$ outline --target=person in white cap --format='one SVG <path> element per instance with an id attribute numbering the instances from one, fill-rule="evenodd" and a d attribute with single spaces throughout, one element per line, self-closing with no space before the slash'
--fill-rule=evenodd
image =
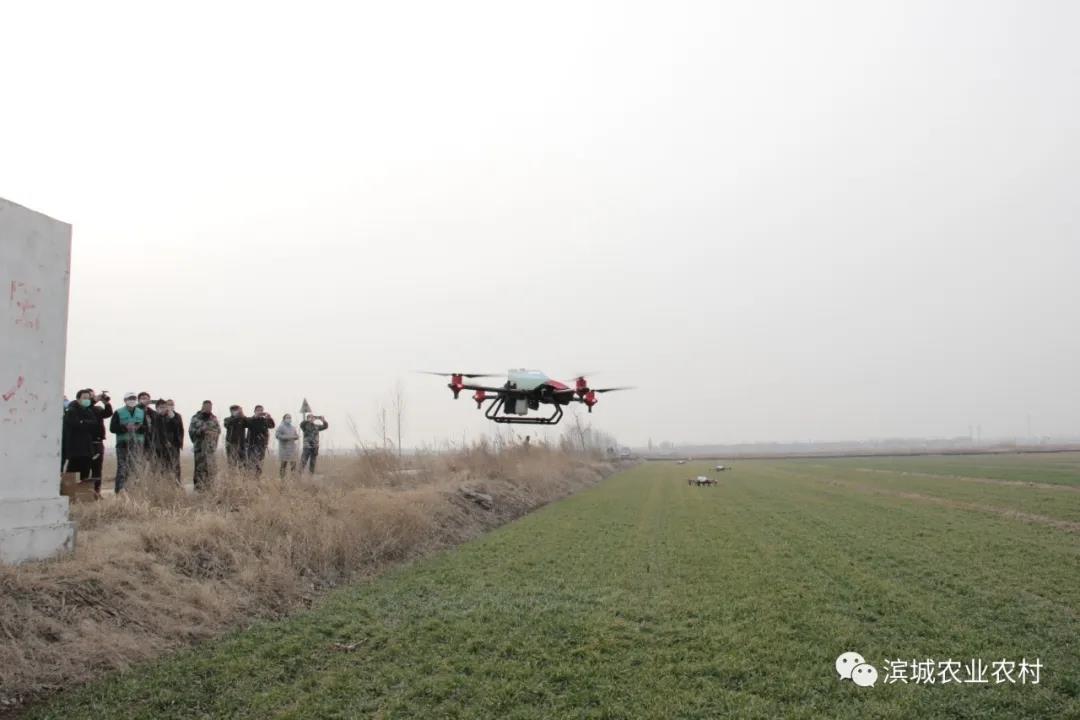
<path id="1" fill-rule="evenodd" d="M 115 493 L 123 491 L 127 479 L 136 458 L 144 446 L 147 427 L 145 410 L 138 405 L 137 395 L 133 392 L 126 392 L 124 396 L 124 406 L 114 413 L 110 425 L 110 432 L 116 435 L 117 468 L 115 482 Z"/>

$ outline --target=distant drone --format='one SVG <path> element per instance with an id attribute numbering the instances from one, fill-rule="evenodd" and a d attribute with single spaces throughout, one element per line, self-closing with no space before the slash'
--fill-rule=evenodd
<path id="1" fill-rule="evenodd" d="M 485 401 L 490 401 L 485 412 L 485 418 L 497 423 L 555 425 L 563 417 L 563 407 L 573 402 L 583 403 L 590 413 L 599 400 L 598 394 L 631 388 L 626 387 L 592 388 L 584 376 L 575 377 L 573 386 L 553 379 L 538 370 L 512 369 L 507 372 L 507 383 L 497 387 L 467 384 L 466 380 L 495 376 L 488 374 L 453 372 L 449 373 L 422 371 L 426 374 L 448 377 L 452 380 L 447 385 L 456 400 L 462 390 L 473 391 L 472 399 L 480 410 Z M 551 405 L 554 409 L 550 416 L 528 417 L 529 410 L 538 410 L 541 405 Z"/>

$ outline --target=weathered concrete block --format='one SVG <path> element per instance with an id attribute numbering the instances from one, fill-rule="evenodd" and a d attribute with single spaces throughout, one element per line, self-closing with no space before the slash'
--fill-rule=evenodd
<path id="1" fill-rule="evenodd" d="M 68 520 L 68 499 L 59 496 L 60 443 L 62 422 L 70 259 L 71 226 L 0 198 L 0 391 L 0 562 L 11 563 L 43 558 L 74 546 L 74 527 Z"/>

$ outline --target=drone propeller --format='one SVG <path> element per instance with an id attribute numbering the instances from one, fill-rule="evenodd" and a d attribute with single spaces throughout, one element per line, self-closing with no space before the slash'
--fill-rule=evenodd
<path id="1" fill-rule="evenodd" d="M 463 373 L 441 372 L 425 371 L 421 370 L 417 373 L 446 377 L 452 377 L 456 376 L 464 378 L 479 378 L 496 377 L 499 375 L 487 373 Z"/>
<path id="2" fill-rule="evenodd" d="M 592 389 L 592 392 L 599 393 L 604 393 L 609 392 L 635 389 L 635 386 L 617 386 L 619 387 L 601 388 Z"/>

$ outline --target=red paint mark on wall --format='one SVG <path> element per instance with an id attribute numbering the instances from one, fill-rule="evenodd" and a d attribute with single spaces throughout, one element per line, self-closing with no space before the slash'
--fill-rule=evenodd
<path id="1" fill-rule="evenodd" d="M 14 386 L 10 390 L 6 392 L 1 396 L 4 401 L 9 401 L 24 384 L 25 380 L 23 376 L 19 376 Z"/>
<path id="2" fill-rule="evenodd" d="M 37 300 L 42 292 L 40 287 L 29 285 L 20 281 L 12 280 L 10 284 L 9 297 L 9 303 L 14 309 L 14 325 L 36 331 L 40 329 L 40 320 Z"/>

